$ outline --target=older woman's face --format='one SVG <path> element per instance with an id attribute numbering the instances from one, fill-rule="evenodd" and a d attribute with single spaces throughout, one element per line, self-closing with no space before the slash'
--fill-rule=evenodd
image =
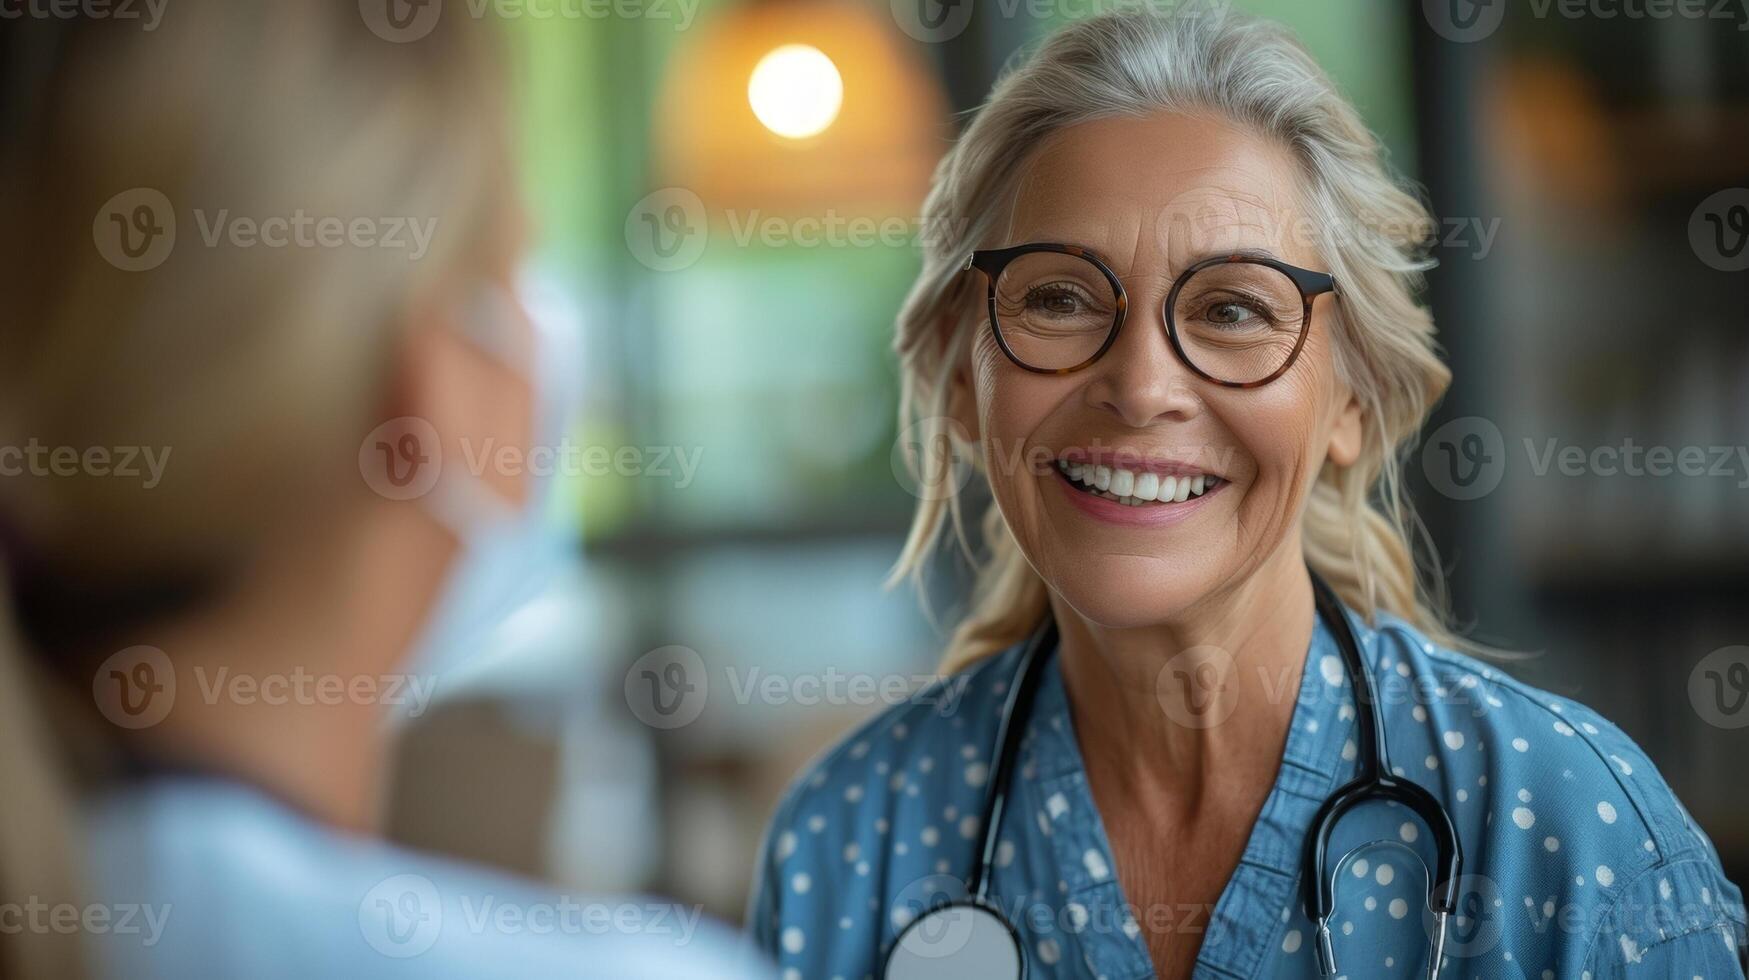
<path id="1" fill-rule="evenodd" d="M 1164 114 L 1084 123 L 1059 133 L 1037 152 L 1021 182 L 1003 246 L 1031 242 L 1077 243 L 1098 254 L 1123 283 L 1128 299 L 1127 317 L 1114 345 L 1093 365 L 1065 375 L 1031 374 L 1008 360 L 985 325 L 970 352 L 969 374 L 979 433 L 996 500 L 1028 559 L 1054 590 L 1091 622 L 1117 628 L 1165 623 L 1199 600 L 1247 581 L 1268 562 L 1297 556 L 1299 517 L 1305 495 L 1327 456 L 1344 465 L 1353 461 L 1360 443 L 1359 411 L 1333 369 L 1331 295 L 1316 298 L 1307 342 L 1287 373 L 1260 388 L 1229 389 L 1198 377 L 1173 353 L 1164 322 L 1164 301 L 1177 275 L 1200 258 L 1256 250 L 1303 268 L 1324 271 L 1296 199 L 1295 169 L 1287 151 L 1229 123 L 1198 117 Z M 1083 489 L 1056 463 L 1061 460 L 1116 463 L 1158 496 L 1168 478 L 1197 486 L 1193 473 L 1203 475 L 1201 495 L 1134 505 Z"/>

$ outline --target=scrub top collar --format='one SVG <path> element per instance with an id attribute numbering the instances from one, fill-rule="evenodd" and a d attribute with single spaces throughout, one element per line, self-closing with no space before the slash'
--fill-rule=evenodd
<path id="1" fill-rule="evenodd" d="M 1280 924 L 1300 902 L 1298 882 L 1304 837 L 1320 804 L 1340 785 L 1356 775 L 1354 687 L 1343 669 L 1336 642 L 1320 617 L 1314 617 L 1314 632 L 1308 646 L 1280 767 L 1239 860 L 1211 915 L 1186 910 L 1176 927 L 1204 929 L 1196 968 L 1198 976 L 1249 977 L 1257 974 Z M 1155 976 L 1142 928 L 1132 917 L 1116 873 L 1112 850 L 1090 790 L 1057 657 L 1046 666 L 1022 748 L 1017 790 L 1026 805 L 1010 810 L 1012 820 L 1039 813 L 1039 830 L 1048 836 L 1058 875 L 1067 888 L 1061 899 L 1075 917 L 1077 907 L 1119 926 L 1102 931 L 1102 940 L 1083 943 L 1090 970 L 1107 980 Z M 1370 670 L 1376 671 L 1374 633 L 1345 609 Z M 1074 818 L 1080 814 L 1095 814 L 1092 820 Z"/>

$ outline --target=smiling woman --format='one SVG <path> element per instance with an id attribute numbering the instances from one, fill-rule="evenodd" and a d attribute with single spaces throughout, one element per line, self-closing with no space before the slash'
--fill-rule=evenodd
<path id="1" fill-rule="evenodd" d="M 1429 211 L 1384 169 L 1378 142 L 1297 42 L 1274 24 L 1193 6 L 1172 14 L 1106 14 L 1066 28 L 1005 78 L 939 168 L 923 219 L 964 233 L 933 242 L 897 326 L 909 424 L 952 437 L 978 462 L 992 496 L 973 601 L 945 656 L 964 688 L 955 713 L 909 704 L 878 718 L 821 759 L 777 809 L 750 915 L 755 934 L 796 976 L 1281 977 L 1327 974 L 1439 976 L 1443 968 L 1487 976 L 1740 975 L 1744 911 L 1712 848 L 1636 745 L 1584 706 L 1528 688 L 1462 653 L 1440 610 L 1438 582 L 1418 582 L 1396 458 L 1450 380 L 1417 297 Z M 898 573 L 919 571 L 947 527 L 963 523 L 947 458 L 924 459 L 922 498 Z"/>

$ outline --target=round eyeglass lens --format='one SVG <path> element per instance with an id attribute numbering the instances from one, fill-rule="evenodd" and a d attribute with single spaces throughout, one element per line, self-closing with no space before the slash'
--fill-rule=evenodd
<path id="1" fill-rule="evenodd" d="M 1065 253 L 1041 251 L 1021 254 L 1009 262 L 995 282 L 996 330 L 1010 352 L 1026 366 L 1039 370 L 1061 370 L 1080 366 L 1103 347 L 1117 323 L 1119 306 L 1115 289 L 1099 268 L 1086 258 Z"/>
<path id="2" fill-rule="evenodd" d="M 1297 284 L 1282 271 L 1257 262 L 1232 261 L 1202 267 L 1182 282 L 1170 314 L 1183 355 L 1199 371 L 1217 380 L 1238 384 L 1252 383 L 1272 377 L 1285 366 L 1297 347 L 1305 327 L 1305 299 Z"/>

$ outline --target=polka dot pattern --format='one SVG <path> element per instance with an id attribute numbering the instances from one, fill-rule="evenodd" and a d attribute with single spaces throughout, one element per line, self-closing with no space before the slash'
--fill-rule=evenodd
<path id="1" fill-rule="evenodd" d="M 1383 615 L 1379 629 L 1357 628 L 1380 688 L 1394 772 L 1441 798 L 1471 859 L 1465 870 L 1478 884 L 1462 895 L 1452 934 L 1467 944 L 1464 975 L 1614 976 L 1627 966 L 1646 976 L 1724 976 L 1742 894 L 1689 846 L 1691 823 L 1637 747 L 1583 705 L 1527 688 L 1494 668 L 1433 647 L 1400 621 Z M 979 817 L 996 775 L 991 743 L 1018 651 L 1010 650 L 968 670 L 953 713 L 924 697 L 894 708 L 847 739 L 794 785 L 777 812 L 766 846 L 749 927 L 780 969 L 802 977 L 879 977 L 879 955 L 916 916 L 960 890 L 984 839 Z M 1225 940 L 1202 957 L 1236 975 L 1285 978 L 1314 975 L 1315 928 L 1299 902 L 1297 851 L 1318 799 L 1274 788 L 1251 834 L 1251 854 L 1285 854 L 1279 873 L 1240 873 L 1209 909 L 1143 893 L 1156 907 L 1135 906 L 1089 785 L 1060 673 L 1049 664 L 1007 788 L 1009 802 L 990 871 L 992 896 L 1011 917 L 1037 980 L 1151 975 L 1149 930 L 1192 927 Z M 1340 822 L 1330 853 L 1350 858 L 1338 867 L 1333 942 L 1343 974 L 1355 977 L 1419 961 L 1426 938 L 1421 917 L 1434 838 L 1417 816 L 1397 804 L 1367 803 Z M 1316 773 L 1330 787 L 1352 778 L 1359 764 L 1354 691 L 1325 628 L 1317 625 L 1288 732 L 1286 779 Z M 1651 908 L 1702 918 L 1683 926 L 1700 939 L 1661 940 Z M 1125 842 L 1178 860 L 1182 837 L 1162 833 Z M 1608 934 L 1593 946 L 1561 920 L 1600 922 Z M 1255 969 L 1243 966 L 1245 950 L 1267 952 Z"/>

